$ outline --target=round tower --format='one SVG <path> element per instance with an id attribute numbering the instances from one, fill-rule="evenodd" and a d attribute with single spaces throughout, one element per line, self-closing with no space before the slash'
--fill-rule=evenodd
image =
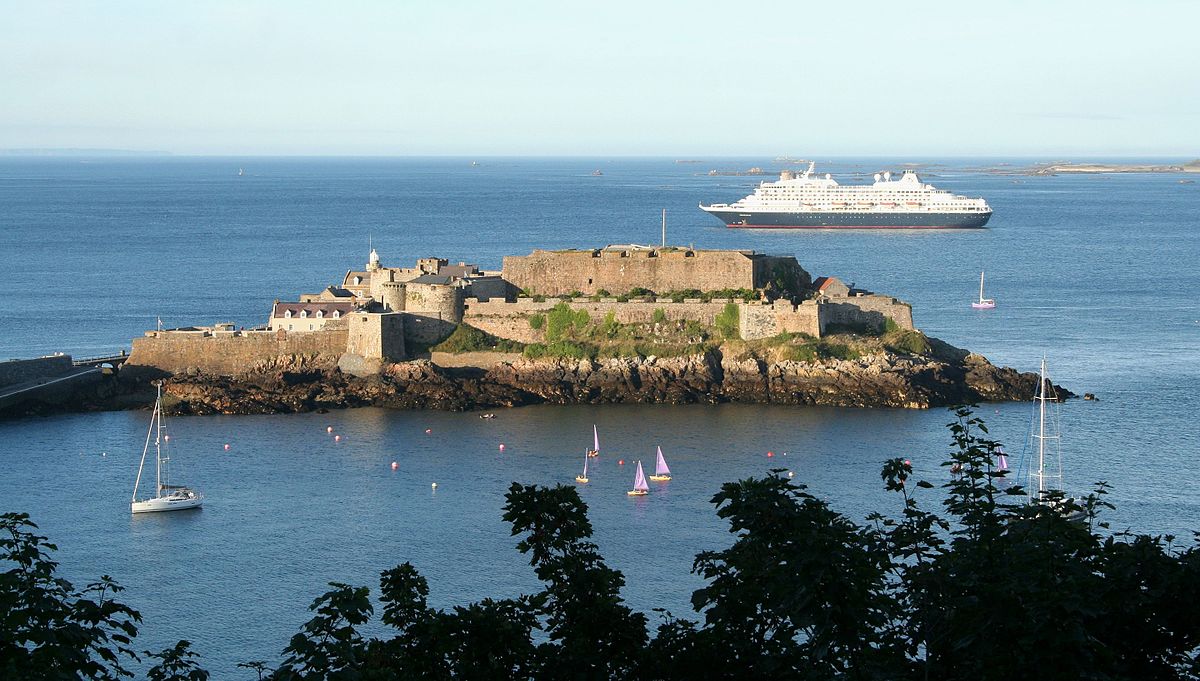
<path id="1" fill-rule="evenodd" d="M 379 301 L 384 307 L 386 311 L 397 312 L 406 310 L 406 284 L 402 282 L 386 281 L 381 284 Z"/>
<path id="2" fill-rule="evenodd" d="M 439 319 L 456 323 L 461 322 L 464 310 L 462 289 L 454 286 L 435 284 L 415 284 L 410 282 L 406 285 L 405 310 L 431 316 L 435 316 Z"/>

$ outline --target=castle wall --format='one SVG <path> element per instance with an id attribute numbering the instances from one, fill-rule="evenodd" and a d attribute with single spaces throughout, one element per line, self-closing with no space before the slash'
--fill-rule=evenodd
<path id="1" fill-rule="evenodd" d="M 347 317 L 348 336 L 343 352 L 372 360 L 400 361 L 406 358 L 404 314 L 399 313 L 376 314 L 370 313 L 355 313 Z"/>
<path id="2" fill-rule="evenodd" d="M 463 322 L 499 337 L 526 343 L 543 342 L 545 329 L 533 330 L 529 324 L 529 316 L 533 314 L 546 314 L 561 301 L 555 300 L 536 302 L 528 298 L 521 298 L 513 302 L 468 300 L 463 316 Z M 574 310 L 586 310 L 594 321 L 602 321 L 609 312 L 613 312 L 615 321 L 622 323 L 652 323 L 655 310 L 662 309 L 668 321 L 696 321 L 705 326 L 712 326 L 717 315 L 721 314 L 727 301 L 717 301 L 706 303 L 699 301 L 676 303 L 666 300 L 662 302 L 649 302 L 634 300 L 622 304 L 610 299 L 596 302 L 588 301 L 572 301 L 567 304 Z"/>
<path id="3" fill-rule="evenodd" d="M 878 330 L 883 330 L 886 318 L 891 317 L 900 329 L 914 330 L 910 305 L 891 297 L 875 295 L 865 295 L 831 299 L 819 305 L 820 313 L 820 330 L 823 335 L 830 324 L 836 324 L 850 326 L 866 326 Z"/>
<path id="4" fill-rule="evenodd" d="M 0 362 L 0 386 L 12 385 L 45 377 L 58 376 L 69 372 L 73 369 L 72 358 L 68 355 L 58 355 L 48 357 Z"/>
<path id="5" fill-rule="evenodd" d="M 227 332 L 222 333 L 153 331 L 147 332 L 145 337 L 133 339 L 131 354 L 126 364 L 152 367 L 173 373 L 182 373 L 193 367 L 213 375 L 236 375 L 265 360 L 288 355 L 321 355 L 327 357 L 331 365 L 346 350 L 348 330 L 342 326 L 319 331 L 298 333 L 259 331 Z"/>
<path id="6" fill-rule="evenodd" d="M 613 249 L 573 251 L 550 251 L 536 250 L 529 256 L 506 256 L 503 260 L 503 278 L 526 292 L 552 296 L 578 292 L 593 295 L 603 288 L 616 296 L 637 288 L 644 288 L 660 293 L 691 289 L 706 291 L 730 288 L 754 289 L 766 286 L 775 267 L 785 267 L 798 282 L 807 284 L 808 276 L 792 257 L 763 256 L 747 251 L 714 251 L 675 249 Z"/>
<path id="7" fill-rule="evenodd" d="M 781 300 L 770 305 L 752 304 L 742 305 L 739 311 L 739 329 L 743 340 L 754 340 L 772 337 L 781 333 L 804 333 L 818 338 L 821 333 L 818 305 L 812 301 L 805 301 L 799 305 L 794 305 L 789 302 Z"/>

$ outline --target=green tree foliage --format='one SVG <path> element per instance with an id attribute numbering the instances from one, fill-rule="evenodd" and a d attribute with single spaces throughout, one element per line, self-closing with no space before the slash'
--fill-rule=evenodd
<path id="1" fill-rule="evenodd" d="M 148 681 L 207 681 L 210 674 L 199 666 L 197 654 L 191 650 L 189 641 L 181 640 L 174 646 L 157 653 L 149 651 L 144 652 L 146 656 L 159 661 L 147 671 Z"/>
<path id="2" fill-rule="evenodd" d="M 589 313 L 585 309 L 574 310 L 565 302 L 560 302 L 546 314 L 546 340 L 551 343 L 568 338 L 572 338 L 588 326 L 591 320 Z"/>
<path id="3" fill-rule="evenodd" d="M 546 324 L 546 316 L 539 314 L 533 314 L 529 316 L 528 322 L 531 329 L 536 330 L 540 330 Z"/>
<path id="4" fill-rule="evenodd" d="M 656 324 L 661 324 L 665 322 L 667 318 L 665 310 L 662 308 L 655 308 L 652 314 L 652 322 Z"/>
<path id="5" fill-rule="evenodd" d="M 109 680 L 133 676 L 126 666 L 139 658 L 131 646 L 141 618 L 139 612 L 113 599 L 124 589 L 106 575 L 79 591 L 68 581 L 55 575 L 58 565 L 49 555 L 58 548 L 33 532 L 37 527 L 24 513 L 5 513 L 0 518 L 0 568 L 6 568 L 0 575 L 0 679 L 88 679 Z"/>

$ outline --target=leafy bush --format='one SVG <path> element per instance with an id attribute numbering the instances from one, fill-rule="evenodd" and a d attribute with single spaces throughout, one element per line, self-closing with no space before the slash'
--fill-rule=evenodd
<path id="1" fill-rule="evenodd" d="M 544 295 L 538 294 L 534 294 L 532 297 L 533 302 L 545 302 L 546 298 Z"/>
<path id="2" fill-rule="evenodd" d="M 661 324 L 665 322 L 667 318 L 664 308 L 655 308 L 652 315 L 652 322 L 656 324 Z"/>
<path id="3" fill-rule="evenodd" d="M 843 343 L 832 342 L 824 339 L 820 339 L 811 345 L 819 357 L 826 359 L 852 360 L 861 357 L 861 353 L 848 345 Z"/>
<path id="4" fill-rule="evenodd" d="M 567 340 L 560 340 L 545 344 L 536 343 L 525 345 L 523 355 L 528 359 L 555 358 L 580 359 L 597 357 L 597 349 L 594 345 Z"/>
<path id="5" fill-rule="evenodd" d="M 499 338 L 467 324 L 463 323 L 457 326 L 450 336 L 430 349 L 434 351 L 453 353 L 459 353 L 483 351 L 508 352 L 520 352 L 524 346 L 518 342 Z"/>
<path id="6" fill-rule="evenodd" d="M 734 303 L 727 303 L 724 307 L 722 312 L 715 317 L 714 325 L 724 338 L 729 339 L 735 339 L 740 338 L 739 321 L 740 323 L 738 305 Z"/>
<path id="7" fill-rule="evenodd" d="M 615 338 L 620 332 L 623 326 L 615 319 L 615 312 L 610 310 L 606 314 L 600 328 L 601 334 L 606 338 Z"/>
<path id="8" fill-rule="evenodd" d="M 931 351 L 931 346 L 926 336 L 922 332 L 906 330 L 899 330 L 887 335 L 884 340 L 885 347 L 895 352 L 917 355 L 928 355 Z"/>
<path id="9" fill-rule="evenodd" d="M 899 326 L 891 316 L 885 316 L 883 331 L 886 334 L 894 333 L 901 330 Z"/>
<path id="10" fill-rule="evenodd" d="M 611 293 L 606 289 L 601 288 L 596 290 L 596 295 L 603 298 L 611 297 Z"/>
<path id="11" fill-rule="evenodd" d="M 630 290 L 628 294 L 629 298 L 638 298 L 653 297 L 656 295 L 654 291 L 645 288 L 637 287 Z"/>
<path id="12" fill-rule="evenodd" d="M 546 317 L 541 314 L 533 314 L 529 316 L 528 321 L 530 328 L 534 330 L 540 330 L 546 324 Z"/>
<path id="13" fill-rule="evenodd" d="M 816 350 L 812 345 L 806 344 L 804 345 L 792 345 L 784 347 L 781 352 L 782 359 L 795 361 L 813 363 L 819 358 Z"/>

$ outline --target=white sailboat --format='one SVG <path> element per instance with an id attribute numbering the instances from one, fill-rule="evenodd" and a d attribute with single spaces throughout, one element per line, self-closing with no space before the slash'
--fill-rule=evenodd
<path id="1" fill-rule="evenodd" d="M 996 307 L 995 299 L 988 299 L 984 298 L 984 272 L 981 270 L 979 296 L 978 301 L 972 303 L 972 307 L 976 309 L 992 309 Z"/>
<path id="2" fill-rule="evenodd" d="M 627 492 L 628 496 L 639 496 L 648 495 L 649 488 L 642 466 L 640 459 L 637 464 L 637 469 L 634 484 L 634 489 Z"/>
<path id="3" fill-rule="evenodd" d="M 655 473 L 649 477 L 649 481 L 664 482 L 672 479 L 670 470 L 666 463 L 660 446 L 657 446 L 657 453 Z"/>
<path id="4" fill-rule="evenodd" d="M 589 479 L 587 474 L 588 468 L 588 460 L 589 456 L 585 452 L 585 457 L 584 462 L 583 471 L 581 475 L 576 476 L 575 480 L 581 484 L 585 484 L 589 482 Z"/>
<path id="5" fill-rule="evenodd" d="M 161 385 L 159 383 L 157 397 L 140 464 L 131 502 L 131 513 L 159 512 L 181 510 L 200 507 L 203 501 L 203 494 L 188 487 L 170 484 L 169 467 L 169 457 L 163 455 L 162 446 L 164 441 Z M 154 496 L 139 500 L 138 491 L 152 435 L 156 450 L 156 482 Z"/>
<path id="6" fill-rule="evenodd" d="M 594 444 L 592 449 L 587 450 L 587 457 L 596 457 L 599 455 L 600 449 L 597 426 L 594 424 L 593 428 L 594 436 Z"/>
<path id="7" fill-rule="evenodd" d="M 1039 378 L 1040 383 L 1035 399 L 1038 422 L 1036 430 L 1031 427 L 1031 439 L 1036 443 L 1037 463 L 1036 470 L 1031 465 L 1029 475 L 1029 499 L 1031 503 L 1043 503 L 1045 494 L 1050 491 L 1063 491 L 1062 465 L 1059 444 L 1061 437 L 1057 424 L 1057 418 L 1052 414 L 1053 422 L 1047 425 L 1047 402 L 1058 402 L 1051 383 L 1047 376 L 1045 357 L 1041 363 Z M 1068 513 L 1068 518 L 1077 519 L 1083 516 L 1081 512 Z"/>

